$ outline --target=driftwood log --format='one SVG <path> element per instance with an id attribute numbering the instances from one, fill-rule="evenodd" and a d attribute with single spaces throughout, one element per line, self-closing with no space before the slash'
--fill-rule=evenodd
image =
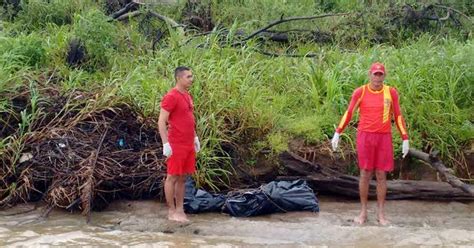
<path id="1" fill-rule="evenodd" d="M 313 163 L 291 152 L 285 152 L 279 155 L 280 163 L 288 170 L 293 172 L 293 176 L 278 177 L 281 179 L 292 179 L 301 178 L 307 180 L 312 186 L 315 191 L 324 194 L 337 195 L 355 198 L 359 198 L 359 193 L 358 188 L 359 182 L 359 178 L 355 176 L 350 176 L 321 165 Z M 435 200 L 465 200 L 470 201 L 474 200 L 474 194 L 472 194 L 472 186 L 465 185 L 466 191 L 460 187 L 454 187 L 448 183 L 444 182 L 406 180 L 389 180 L 387 183 L 387 199 L 412 199 Z M 372 180 L 369 187 L 369 198 L 376 199 L 376 181 Z M 415 150 L 411 150 L 409 154 L 413 156 Z M 453 182 L 456 179 L 449 177 Z"/>
<path id="2" fill-rule="evenodd" d="M 445 181 L 453 187 L 461 189 L 461 190 L 474 196 L 474 186 L 463 183 L 462 181 L 452 174 L 454 172 L 450 169 L 446 168 L 442 161 L 437 157 L 437 151 L 430 154 L 425 153 L 421 151 L 414 149 L 409 149 L 409 155 L 428 163 L 441 174 Z"/>

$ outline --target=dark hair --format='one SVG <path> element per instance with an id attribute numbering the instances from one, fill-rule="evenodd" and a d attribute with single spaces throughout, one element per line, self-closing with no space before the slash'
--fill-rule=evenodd
<path id="1" fill-rule="evenodd" d="M 189 71 L 192 69 L 189 67 L 183 66 L 178 66 L 175 70 L 174 72 L 175 80 L 179 75 L 180 74 L 182 73 L 180 72 Z"/>

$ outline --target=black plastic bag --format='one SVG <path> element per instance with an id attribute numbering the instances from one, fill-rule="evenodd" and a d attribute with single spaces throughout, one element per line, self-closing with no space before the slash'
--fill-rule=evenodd
<path id="1" fill-rule="evenodd" d="M 273 213 L 278 212 L 278 210 L 271 201 L 265 193 L 260 190 L 249 190 L 251 191 L 239 192 L 233 192 L 229 193 L 225 202 L 224 208 L 224 212 L 237 217 L 247 217 Z"/>
<path id="2" fill-rule="evenodd" d="M 306 181 L 302 180 L 296 180 L 292 181 L 273 181 L 261 187 L 262 191 L 271 199 L 272 203 L 276 205 L 275 207 L 285 211 L 306 211 L 319 212 L 319 204 L 318 200 L 314 194 L 313 190 L 307 185 Z"/>
<path id="3" fill-rule="evenodd" d="M 229 193 L 224 207 L 225 212 L 237 217 L 247 217 L 280 212 L 297 211 L 306 211 L 319 212 L 319 203 L 313 191 L 304 180 L 296 180 L 294 181 L 273 181 L 267 184 L 263 185 L 258 189 L 242 192 L 237 192 Z"/>
<path id="4" fill-rule="evenodd" d="M 200 189 L 196 189 L 194 182 L 190 176 L 186 182 L 186 189 L 184 201 L 184 210 L 188 213 L 213 212 L 218 212 L 222 211 L 236 217 L 247 217 L 274 213 L 278 212 L 299 211 L 306 211 L 319 212 L 319 203 L 313 191 L 304 180 L 286 181 L 274 181 L 267 184 L 263 185 L 258 189 L 253 189 L 245 191 L 239 190 L 228 193 L 227 196 L 216 194 L 212 194 Z"/>
<path id="5" fill-rule="evenodd" d="M 220 212 L 225 202 L 225 196 L 217 194 L 212 194 L 200 189 L 196 189 L 194 182 L 191 177 L 188 177 L 186 183 L 185 188 L 184 207 L 186 213 L 214 212 Z"/>

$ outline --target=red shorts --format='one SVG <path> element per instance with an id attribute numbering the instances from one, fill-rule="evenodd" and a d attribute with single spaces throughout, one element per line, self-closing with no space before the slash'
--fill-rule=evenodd
<path id="1" fill-rule="evenodd" d="M 182 175 L 191 174 L 195 172 L 196 168 L 195 169 L 196 155 L 194 145 L 180 145 L 170 144 L 172 151 L 172 155 L 168 158 L 166 162 L 167 166 L 167 174 L 172 175 Z"/>
<path id="2" fill-rule="evenodd" d="M 380 170 L 388 172 L 393 170 L 394 166 L 393 151 L 392 137 L 391 133 L 374 133 L 361 131 L 357 131 L 357 141 L 356 141 L 358 160 L 359 168 L 370 171 L 376 170 Z"/>

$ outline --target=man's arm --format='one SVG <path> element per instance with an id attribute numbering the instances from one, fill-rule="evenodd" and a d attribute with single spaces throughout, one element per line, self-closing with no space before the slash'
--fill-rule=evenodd
<path id="1" fill-rule="evenodd" d="M 167 125 L 169 117 L 169 112 L 162 108 L 161 108 L 158 122 L 158 126 L 161 139 L 163 144 L 169 143 L 168 142 L 168 132 Z"/>
<path id="2" fill-rule="evenodd" d="M 361 87 L 357 89 L 356 89 L 352 95 L 350 103 L 347 110 L 346 111 L 341 119 L 339 124 L 335 131 L 338 133 L 342 133 L 347 126 L 351 120 L 354 112 L 356 110 L 360 103 L 362 95 L 363 88 Z"/>
<path id="3" fill-rule="evenodd" d="M 341 134 L 350 121 L 352 117 L 353 113 L 360 103 L 363 93 L 362 95 L 365 86 L 361 87 L 360 87 L 353 92 L 349 106 L 342 118 L 331 140 L 331 144 L 334 152 L 336 150 L 338 146 L 340 134 Z"/>
<path id="4" fill-rule="evenodd" d="M 397 128 L 399 131 L 403 140 L 408 140 L 408 135 L 407 133 L 405 121 L 401 113 L 401 110 L 399 102 L 399 98 L 398 93 L 395 88 L 390 88 L 391 92 L 392 99 L 393 105 L 394 117 Z"/>

